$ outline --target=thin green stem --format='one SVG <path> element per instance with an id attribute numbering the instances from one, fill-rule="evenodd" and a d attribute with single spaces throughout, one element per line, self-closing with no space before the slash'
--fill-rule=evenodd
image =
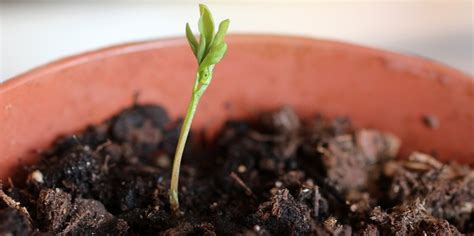
<path id="1" fill-rule="evenodd" d="M 188 23 L 186 26 L 186 36 L 193 52 L 196 57 L 198 64 L 196 79 L 194 83 L 192 96 L 187 111 L 181 130 L 175 154 L 173 165 L 169 195 L 169 199 L 172 211 L 177 215 L 179 212 L 179 206 L 178 191 L 180 166 L 187 138 L 190 130 L 191 124 L 197 108 L 200 98 L 207 88 L 212 79 L 213 70 L 215 65 L 222 59 L 227 49 L 227 45 L 224 41 L 224 36 L 227 31 L 230 20 L 225 20 L 220 23 L 218 31 L 214 35 L 214 23 L 210 12 L 206 5 L 200 4 L 200 16 L 198 26 L 201 34 L 198 42 L 192 32 Z"/>
<path id="2" fill-rule="evenodd" d="M 201 96 L 207 87 L 207 85 L 199 85 L 199 75 L 197 75 L 195 85 L 193 89 L 193 93 L 188 108 L 181 130 L 175 154 L 172 171 L 171 182 L 169 196 L 170 204 L 173 212 L 177 213 L 179 210 L 179 205 L 178 190 L 179 180 L 180 166 L 186 142 L 195 113 Z"/>

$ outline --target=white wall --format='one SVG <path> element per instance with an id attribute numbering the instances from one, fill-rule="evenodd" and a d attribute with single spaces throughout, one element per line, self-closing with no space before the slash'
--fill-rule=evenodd
<path id="1" fill-rule="evenodd" d="M 246 32 L 292 34 L 335 39 L 427 57 L 450 65 L 473 75 L 473 1 L 467 1 L 332 1 L 328 2 L 283 0 L 277 1 L 251 1 L 226 0 L 222 1 L 206 1 L 216 19 L 231 18 L 231 32 Z M 193 1 L 76 1 L 70 0 L 61 2 L 47 1 L 16 1 L 0 3 L 0 81 L 4 80 L 42 64 L 73 54 L 118 43 L 179 35 L 183 35 L 185 22 L 196 23 L 198 18 L 197 2 Z"/>

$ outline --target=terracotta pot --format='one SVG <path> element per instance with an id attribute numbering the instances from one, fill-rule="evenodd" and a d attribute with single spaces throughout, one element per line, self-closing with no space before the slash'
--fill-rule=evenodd
<path id="1" fill-rule="evenodd" d="M 263 110 L 271 109 L 285 104 L 293 106 L 301 116 L 310 117 L 318 111 L 330 116 L 349 115 L 357 127 L 377 128 L 395 133 L 403 140 L 402 156 L 414 150 L 438 153 L 442 160 L 455 160 L 474 164 L 474 85 L 471 77 L 448 67 L 423 59 L 337 42 L 296 37 L 260 35 L 233 35 L 226 38 L 230 47 L 224 61 L 217 66 L 213 81 L 203 98 L 193 125 L 193 129 L 206 129 L 211 137 L 226 119 L 246 117 Z M 47 147 L 59 136 L 83 129 L 86 125 L 100 122 L 121 109 L 132 104 L 135 94 L 139 93 L 138 102 L 163 104 L 173 117 L 182 116 L 186 108 L 194 78 L 196 65 L 190 49 L 184 39 L 165 39 L 161 40 L 127 44 L 89 52 L 60 60 L 25 73 L 0 85 L 0 179 L 10 175 L 18 164 L 32 162 L 37 156 L 37 152 Z M 439 127 L 435 129 L 427 127 L 422 120 L 423 115 L 434 115 L 439 121 Z"/>

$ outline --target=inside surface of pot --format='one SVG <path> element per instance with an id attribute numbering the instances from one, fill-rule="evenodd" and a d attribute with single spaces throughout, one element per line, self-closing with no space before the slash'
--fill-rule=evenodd
<path id="1" fill-rule="evenodd" d="M 474 86 L 470 77 L 457 71 L 426 60 L 337 42 L 294 37 L 259 35 L 233 35 L 228 37 L 229 50 L 225 60 L 216 68 L 213 82 L 203 98 L 193 125 L 194 129 L 206 129 L 210 138 L 225 120 L 248 117 L 259 112 L 273 109 L 285 105 L 292 106 L 303 119 L 319 111 L 329 116 L 346 115 L 351 117 L 356 127 L 376 128 L 396 134 L 403 142 L 401 153 L 405 155 L 415 150 L 438 154 L 441 160 L 455 159 L 460 162 L 472 163 L 474 132 Z M 0 177 L 5 178 L 11 175 L 14 166 L 35 160 L 37 152 L 48 146 L 59 136 L 79 130 L 88 124 L 97 124 L 121 109 L 132 104 L 137 96 L 140 103 L 158 103 L 164 105 L 173 119 L 182 115 L 189 98 L 195 67 L 192 55 L 184 39 L 167 39 L 122 45 L 90 52 L 58 61 L 31 71 L 0 85 L 0 163 Z M 425 123 L 426 117 L 434 117 L 438 123 L 437 127 L 427 127 Z"/>

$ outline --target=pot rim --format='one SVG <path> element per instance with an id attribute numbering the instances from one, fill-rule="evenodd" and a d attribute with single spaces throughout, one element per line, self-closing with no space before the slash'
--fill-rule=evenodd
<path id="1" fill-rule="evenodd" d="M 169 37 L 154 39 L 121 43 L 110 46 L 90 50 L 80 53 L 68 56 L 46 63 L 7 79 L 6 81 L 0 82 L 0 94 L 8 90 L 13 89 L 38 77 L 70 67 L 98 60 L 112 56 L 123 55 L 153 49 L 175 46 L 181 46 L 188 43 L 183 35 L 175 37 Z M 365 53 L 381 56 L 388 58 L 397 57 L 397 60 L 403 60 L 420 65 L 425 64 L 423 67 L 436 67 L 445 71 L 449 74 L 455 74 L 455 77 L 461 80 L 472 81 L 472 76 L 459 70 L 435 60 L 417 55 L 408 55 L 396 52 L 356 44 L 338 40 L 326 39 L 295 35 L 273 34 L 234 33 L 226 36 L 226 41 L 230 42 L 241 41 L 278 41 L 283 42 L 292 41 L 299 42 L 303 41 L 344 51 L 365 51 Z"/>

